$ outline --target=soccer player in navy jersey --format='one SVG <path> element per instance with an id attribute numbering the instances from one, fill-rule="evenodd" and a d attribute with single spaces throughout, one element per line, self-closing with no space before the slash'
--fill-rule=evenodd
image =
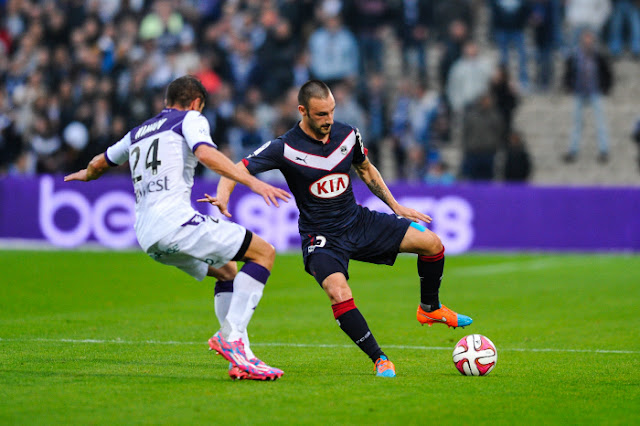
<path id="1" fill-rule="evenodd" d="M 275 249 L 260 237 L 239 225 L 200 214 L 191 206 L 191 191 L 197 162 L 218 173 L 246 185 L 270 203 L 278 204 L 278 199 L 287 201 L 289 193 L 239 171 L 231 160 L 219 151 L 211 138 L 209 123 L 202 113 L 207 93 L 200 81 L 192 76 L 183 76 L 170 83 L 166 93 L 166 109 L 133 129 L 104 152 L 94 157 L 86 168 L 65 176 L 64 181 L 91 181 L 99 178 L 111 167 L 129 162 L 136 199 L 135 210 L 136 214 L 135 231 L 140 246 L 156 262 L 177 267 L 200 281 L 210 275 L 218 279 L 216 286 L 216 312 L 222 327 L 209 341 L 209 346 L 230 362 L 229 376 L 234 379 L 274 380 L 282 376 L 283 371 L 268 365 L 256 357 L 250 349 L 246 328 L 261 297 L 275 258 Z M 224 307 L 220 308 L 218 293 L 234 288 L 233 296 L 224 298 Z M 237 271 L 237 260 L 245 261 L 241 270 Z"/>
<path id="2" fill-rule="evenodd" d="M 454 312 L 439 302 L 439 290 L 444 268 L 444 248 L 439 237 L 417 222 L 431 223 L 431 219 L 428 215 L 399 204 L 392 195 L 376 167 L 369 161 L 358 130 L 349 125 L 334 121 L 335 102 L 329 87 L 322 81 L 310 80 L 301 87 L 298 96 L 301 121 L 285 134 L 265 144 L 236 166 L 252 175 L 276 168 L 282 172 L 295 199 L 300 212 L 299 223 L 305 268 L 320 284 L 328 296 L 338 325 L 374 363 L 376 375 L 384 377 L 395 377 L 395 367 L 382 350 L 370 330 L 365 319 L 355 305 L 348 281 L 348 264 L 350 259 L 379 264 L 393 265 L 399 252 L 417 253 L 421 295 L 416 317 L 421 324 L 443 323 L 451 327 L 463 327 L 473 323 L 471 318 Z M 391 208 L 394 214 L 387 214 L 370 210 L 357 204 L 352 189 L 349 173 L 352 166 L 371 191 Z M 198 201 L 207 201 L 218 207 L 222 214 L 231 217 L 226 206 L 236 182 L 223 177 L 219 183 L 216 197 L 208 196 Z"/>

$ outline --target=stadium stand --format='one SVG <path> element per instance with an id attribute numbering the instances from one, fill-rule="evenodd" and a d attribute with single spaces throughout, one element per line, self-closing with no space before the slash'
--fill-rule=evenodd
<path id="1" fill-rule="evenodd" d="M 362 131 L 374 160 L 388 179 L 424 180 L 431 165 L 445 163 L 458 180 L 462 159 L 461 114 L 448 115 L 441 96 L 443 87 L 439 74 L 447 23 L 456 18 L 469 27 L 471 38 L 477 42 L 481 56 L 496 64 L 500 55 L 491 38 L 490 1 L 476 0 L 371 1 L 343 0 L 217 0 L 43 1 L 9 0 L 0 3 L 0 174 L 64 173 L 76 169 L 119 137 L 131 126 L 162 106 L 164 85 L 180 74 L 193 73 L 202 79 L 211 95 L 205 113 L 212 124 L 213 139 L 235 160 L 288 128 L 296 122 L 296 88 L 313 74 L 308 38 L 330 18 L 337 17 L 365 50 L 382 45 L 382 71 L 376 54 L 360 67 L 359 77 L 332 82 L 346 104 L 344 111 L 363 111 L 366 116 Z M 527 145 L 533 164 L 529 182 L 542 185 L 640 185 L 636 148 L 630 136 L 639 112 L 637 106 L 640 84 L 637 58 L 623 52 L 613 63 L 615 81 L 613 92 L 605 100 L 610 136 L 610 161 L 597 164 L 596 135 L 589 110 L 578 161 L 566 165 L 561 158 L 567 148 L 573 113 L 573 98 L 563 91 L 561 83 L 566 48 L 555 53 L 553 62 L 554 76 L 549 90 L 542 92 L 533 85 L 520 91 L 513 124 Z M 536 75 L 532 29 L 526 29 L 530 77 Z M 426 58 L 416 57 L 413 43 L 427 33 Z M 496 180 L 502 180 L 503 149 L 496 158 Z M 379 86 L 381 74 L 384 88 L 381 96 L 368 97 L 371 86 Z M 405 28 L 420 28 L 421 18 L 426 24 L 425 31 L 406 34 Z M 518 72 L 514 51 L 509 69 L 513 76 Z M 424 61 L 428 69 L 422 81 Z M 384 123 L 371 117 L 385 117 Z M 601 46 L 608 46 L 603 35 Z"/>

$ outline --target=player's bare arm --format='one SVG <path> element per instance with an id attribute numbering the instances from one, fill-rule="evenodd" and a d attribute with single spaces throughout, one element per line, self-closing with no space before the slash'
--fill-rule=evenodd
<path id="1" fill-rule="evenodd" d="M 64 181 L 71 181 L 75 180 L 84 181 L 89 181 L 97 179 L 105 173 L 110 167 L 107 161 L 104 152 L 95 156 L 89 163 L 86 169 L 81 170 L 70 174 L 64 177 Z"/>
<path id="2" fill-rule="evenodd" d="M 353 165 L 359 176 L 368 187 L 370 191 L 384 202 L 392 209 L 395 214 L 409 219 L 415 222 L 422 221 L 429 224 L 432 220 L 431 217 L 414 209 L 403 206 L 397 202 L 391 193 L 377 168 L 371 163 L 367 157 L 362 163 Z"/>
<path id="3" fill-rule="evenodd" d="M 282 189 L 275 187 L 252 176 L 244 166 L 235 165 L 230 159 L 216 149 L 206 145 L 201 145 L 196 149 L 195 154 L 199 161 L 207 167 L 222 176 L 221 180 L 225 178 L 246 185 L 254 192 L 262 196 L 268 206 L 272 203 L 277 207 L 279 207 L 278 199 L 287 202 L 291 195 Z M 218 203 L 218 199 L 205 194 L 206 199 L 200 199 L 197 201 L 201 201 L 209 202 L 217 206 L 224 215 L 231 217 L 226 208 L 228 197 L 220 200 L 225 202 L 223 208 L 219 208 L 223 205 Z M 232 191 L 228 191 L 229 196 Z"/>

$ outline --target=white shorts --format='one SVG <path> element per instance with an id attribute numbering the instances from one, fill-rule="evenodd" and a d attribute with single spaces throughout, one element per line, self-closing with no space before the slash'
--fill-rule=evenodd
<path id="1" fill-rule="evenodd" d="M 199 214 L 196 214 L 192 219 L 184 224 L 179 228 L 151 246 L 146 252 L 149 256 L 160 263 L 177 267 L 200 281 L 206 278 L 209 266 L 220 268 L 232 260 L 237 256 L 242 258 L 250 242 L 252 233 L 238 224 Z"/>

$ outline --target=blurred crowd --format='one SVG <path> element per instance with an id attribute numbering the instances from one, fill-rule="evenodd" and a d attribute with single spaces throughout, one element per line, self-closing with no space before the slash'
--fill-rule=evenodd
<path id="1" fill-rule="evenodd" d="M 387 179 L 420 180 L 435 184 L 447 184 L 460 179 L 485 180 L 527 180 L 533 167 L 522 135 L 513 125 L 513 116 L 521 99 L 534 91 L 554 90 L 553 55 L 566 55 L 578 44 L 579 34 L 587 29 L 614 55 L 621 55 L 628 44 L 629 53 L 640 57 L 640 13 L 634 0 L 122 0 L 0 0 L 0 174 L 63 173 L 83 168 L 92 157 L 123 136 L 132 127 L 162 110 L 166 84 L 187 72 L 200 78 L 209 93 L 204 113 L 209 120 L 214 141 L 235 161 L 289 129 L 298 121 L 296 90 L 309 78 L 319 78 L 331 85 L 336 101 L 335 119 L 358 126 L 374 160 Z M 443 160 L 439 150 L 451 141 L 454 125 L 461 129 L 463 157 L 461 170 L 453 170 Z M 389 45 L 399 46 L 401 78 L 389 79 Z M 482 32 L 476 28 L 480 10 L 489 12 L 489 28 Z M 499 51 L 496 61 L 481 48 L 491 42 Z M 517 52 L 519 67 L 509 67 L 510 50 Z M 535 56 L 535 77 L 529 76 L 529 64 Z M 487 32 L 489 40 L 478 40 L 476 34 Z M 511 78 L 509 69 L 517 69 L 517 77 Z"/>

